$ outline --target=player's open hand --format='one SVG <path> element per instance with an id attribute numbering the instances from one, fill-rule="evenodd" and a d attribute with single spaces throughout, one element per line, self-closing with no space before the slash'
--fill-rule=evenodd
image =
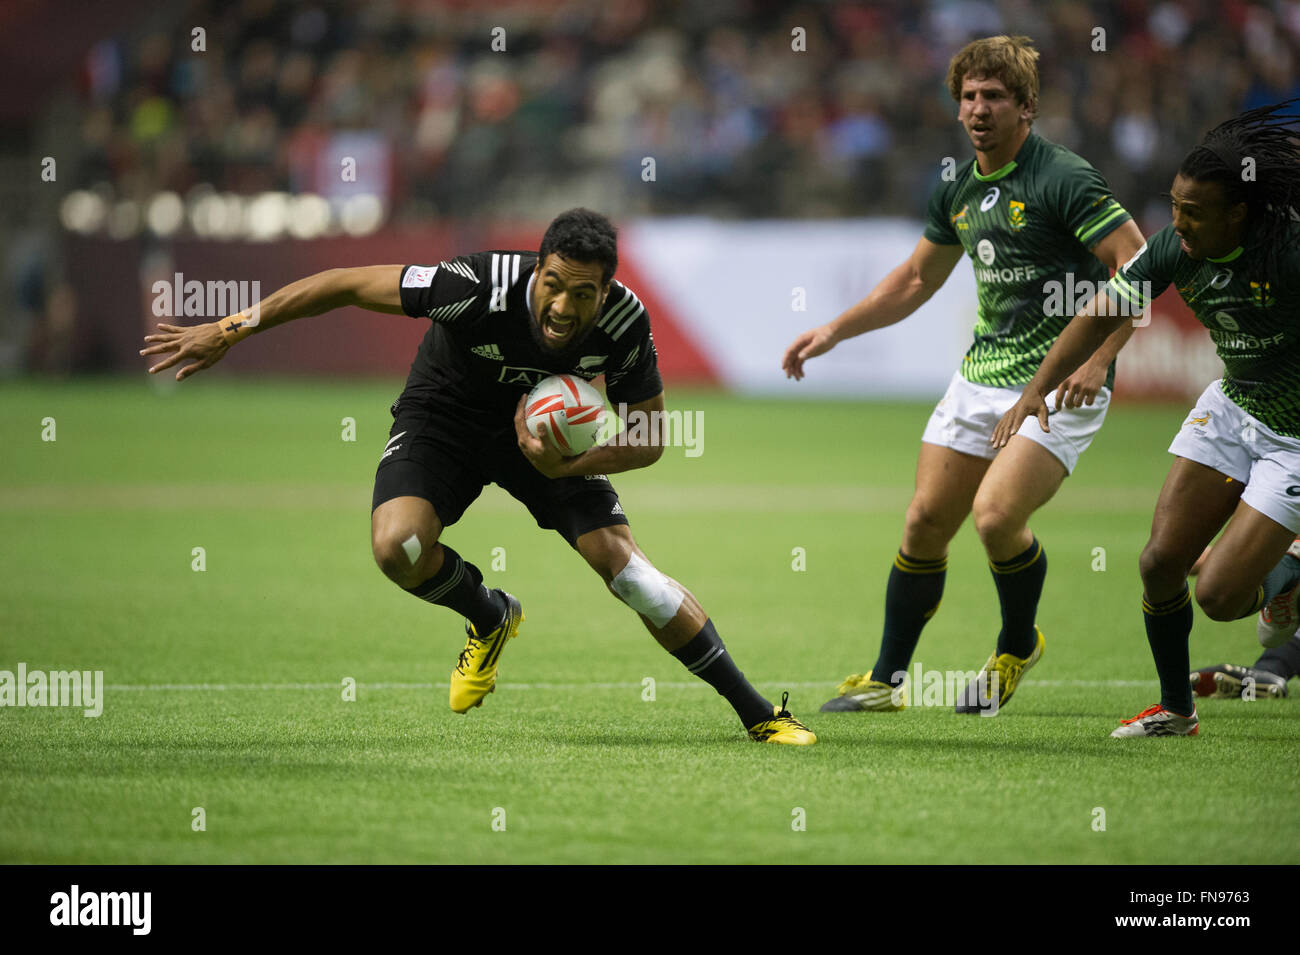
<path id="1" fill-rule="evenodd" d="M 1088 361 L 1056 389 L 1055 407 L 1057 411 L 1061 410 L 1063 403 L 1065 408 L 1072 409 L 1086 405 L 1091 406 L 1100 390 L 1105 385 L 1108 369 L 1106 365 L 1096 366 L 1094 362 Z"/>
<path id="2" fill-rule="evenodd" d="M 186 360 L 190 360 L 189 364 L 178 370 L 175 377 L 179 381 L 203 369 L 210 367 L 222 358 L 229 349 L 229 345 L 223 336 L 218 322 L 186 327 L 160 323 L 156 327 L 161 331 L 144 337 L 144 341 L 151 344 L 140 351 L 140 355 L 165 354 L 169 356 L 148 369 L 151 375 Z"/>
<path id="3" fill-rule="evenodd" d="M 525 418 L 525 405 L 527 396 L 521 396 L 515 412 L 514 421 L 519 449 L 533 466 L 547 478 L 556 478 L 566 476 L 568 461 L 548 439 L 544 423 L 539 428 L 540 436 L 535 436 L 528 430 Z"/>
<path id="4" fill-rule="evenodd" d="M 1012 436 L 1018 432 L 1023 422 L 1031 417 L 1037 417 L 1043 432 L 1050 432 L 1048 423 L 1049 413 L 1046 403 L 1043 398 L 1026 389 L 1019 400 L 1004 415 L 998 423 L 990 440 L 992 446 L 999 449 L 1005 447 Z"/>
<path id="5" fill-rule="evenodd" d="M 804 376 L 803 364 L 808 359 L 826 353 L 834 347 L 835 341 L 827 326 L 820 326 L 804 332 L 787 348 L 782 360 L 782 367 L 788 377 L 800 381 Z"/>

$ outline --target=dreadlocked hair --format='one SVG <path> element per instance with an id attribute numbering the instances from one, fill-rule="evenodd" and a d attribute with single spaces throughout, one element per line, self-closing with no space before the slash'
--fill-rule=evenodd
<path id="1" fill-rule="evenodd" d="M 1300 103 L 1300 97 L 1249 110 L 1215 127 L 1206 134 L 1201 143 L 1188 153 L 1179 168 L 1179 173 L 1187 178 L 1221 183 L 1229 204 L 1245 203 L 1247 207 L 1247 224 L 1252 250 L 1261 250 L 1262 280 L 1276 279 L 1279 254 L 1296 238 L 1295 222 L 1300 216 L 1300 133 L 1295 127 L 1300 115 L 1280 115 L 1283 111 Z"/>

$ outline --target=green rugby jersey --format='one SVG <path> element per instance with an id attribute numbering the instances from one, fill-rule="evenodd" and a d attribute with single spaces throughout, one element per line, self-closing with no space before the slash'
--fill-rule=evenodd
<path id="1" fill-rule="evenodd" d="M 1131 217 L 1113 197 L 1103 176 L 1080 156 L 1031 132 L 1012 162 L 988 175 L 981 175 L 973 158 L 958 168 L 955 180 L 942 183 L 931 196 L 924 237 L 937 245 L 961 245 L 973 263 L 978 292 L 978 314 L 973 343 L 963 359 L 961 375 L 971 382 L 1002 387 L 1021 387 L 1032 378 L 1048 350 L 1074 314 L 1079 298 L 1084 302 L 1107 284 L 1109 269 L 1088 250 Z M 1113 364 L 1105 384 L 1113 385 Z"/>
<path id="2" fill-rule="evenodd" d="M 1246 252 L 1240 247 L 1221 259 L 1194 260 L 1183 252 L 1172 224 L 1154 235 L 1111 281 L 1110 287 L 1135 309 L 1142 309 L 1172 283 L 1198 320 L 1206 327 L 1224 364 L 1223 391 L 1230 400 L 1280 435 L 1300 439 L 1300 285 L 1292 277 L 1300 277 L 1300 234 L 1295 237 L 1278 258 L 1277 271 L 1286 284 L 1276 290 L 1262 277 L 1258 251 Z"/>

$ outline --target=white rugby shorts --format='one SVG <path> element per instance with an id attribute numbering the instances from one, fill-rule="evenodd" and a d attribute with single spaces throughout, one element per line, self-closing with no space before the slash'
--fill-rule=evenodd
<path id="1" fill-rule="evenodd" d="M 1241 501 L 1295 533 L 1300 534 L 1300 439 L 1281 436 L 1245 411 L 1224 394 L 1221 380 L 1216 380 L 1205 389 L 1169 447 L 1169 452 L 1214 469 L 1246 485 Z"/>
<path id="2" fill-rule="evenodd" d="M 1006 388 L 974 383 L 963 378 L 959 371 L 953 375 L 946 393 L 935 408 L 922 436 L 922 441 L 986 459 L 993 459 L 999 451 L 988 443 L 997 423 L 1021 396 L 1024 388 Z M 1080 456 L 1088 447 L 1103 423 L 1111 396 L 1110 389 L 1103 387 L 1096 396 L 1093 404 L 1071 409 L 1054 410 L 1055 392 L 1047 396 L 1050 432 L 1044 433 L 1036 417 L 1025 419 L 1017 433 L 1043 446 L 1064 465 L 1067 474 L 1072 473 Z"/>

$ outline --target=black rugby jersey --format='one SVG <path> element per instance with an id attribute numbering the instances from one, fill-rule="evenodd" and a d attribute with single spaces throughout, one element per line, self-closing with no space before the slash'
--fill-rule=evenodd
<path id="1" fill-rule="evenodd" d="M 614 405 L 642 403 L 663 391 L 647 310 L 633 292 L 618 281 L 612 281 L 603 308 L 586 338 L 560 352 L 545 349 L 536 339 L 530 297 L 537 252 L 487 251 L 454 258 L 432 266 L 408 265 L 401 271 L 401 305 L 408 316 L 430 318 L 431 324 L 411 366 L 403 396 L 461 412 L 476 423 L 493 431 L 511 427 L 518 399 L 547 375 L 569 373 L 590 381 L 604 374 L 607 399 Z"/>

